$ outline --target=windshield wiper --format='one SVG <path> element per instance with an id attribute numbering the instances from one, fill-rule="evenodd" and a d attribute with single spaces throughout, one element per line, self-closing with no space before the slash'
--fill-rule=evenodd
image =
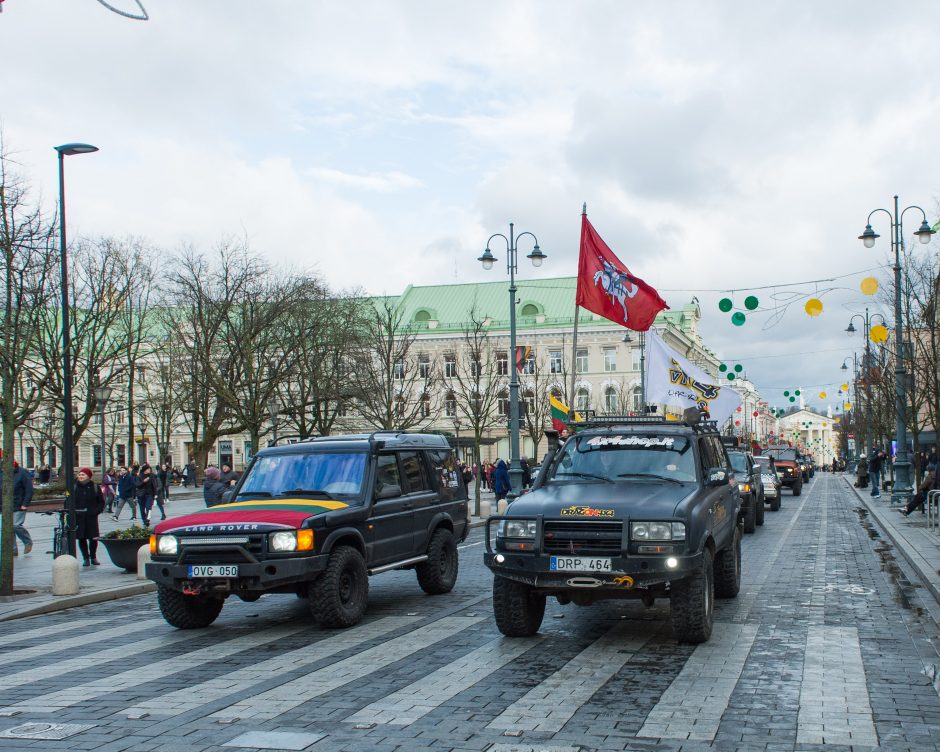
<path id="1" fill-rule="evenodd" d="M 645 478 L 668 481 L 680 484 L 685 482 L 674 478 L 662 475 L 643 473 L 623 473 L 618 475 L 618 477 Z"/>
<path id="2" fill-rule="evenodd" d="M 563 472 L 561 473 L 556 473 L 554 477 L 557 478 L 561 475 L 568 476 L 575 476 L 584 478 L 600 480 L 609 483 L 615 482 L 604 476 L 590 473 L 578 472 Z"/>
<path id="3" fill-rule="evenodd" d="M 334 498 L 330 493 L 320 489 L 309 489 L 298 488 L 290 490 L 277 494 L 282 497 L 293 495 L 315 495 L 324 497 L 328 499 L 332 499 Z"/>
<path id="4" fill-rule="evenodd" d="M 265 491 L 242 491 L 237 495 L 238 497 L 247 496 L 259 496 L 272 497 L 272 493 Z"/>

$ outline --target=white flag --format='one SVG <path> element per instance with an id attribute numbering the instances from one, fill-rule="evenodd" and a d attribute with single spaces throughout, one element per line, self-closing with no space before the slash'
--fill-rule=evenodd
<path id="1" fill-rule="evenodd" d="M 647 402 L 659 403 L 684 409 L 694 406 L 707 411 L 711 419 L 716 421 L 720 427 L 742 403 L 740 395 L 728 386 L 715 384 L 712 376 L 668 347 L 654 331 L 650 330 L 646 336 Z"/>

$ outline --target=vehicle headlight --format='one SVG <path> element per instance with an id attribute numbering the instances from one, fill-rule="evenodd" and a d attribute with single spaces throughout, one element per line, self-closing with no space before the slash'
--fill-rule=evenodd
<path id="1" fill-rule="evenodd" d="M 278 531 L 269 535 L 269 549 L 274 552 L 289 552 L 297 550 L 297 537 L 295 531 Z"/>
<path id="2" fill-rule="evenodd" d="M 156 553 L 159 555 L 174 555 L 178 553 L 179 545 L 179 541 L 177 537 L 172 535 L 161 535 L 156 537 Z"/>
<path id="3" fill-rule="evenodd" d="M 536 534 L 536 520 L 505 520 L 501 526 L 500 533 L 503 537 L 514 538 L 535 538 Z"/>
<path id="4" fill-rule="evenodd" d="M 660 522 L 631 522 L 631 539 L 638 541 L 684 540 L 685 536 L 685 525 L 682 523 Z"/>

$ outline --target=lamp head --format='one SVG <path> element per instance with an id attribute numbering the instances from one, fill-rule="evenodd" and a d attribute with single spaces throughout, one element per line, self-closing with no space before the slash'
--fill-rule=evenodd
<path id="1" fill-rule="evenodd" d="M 932 236 L 935 232 L 927 223 L 925 218 L 919 229 L 914 234 L 917 236 L 921 243 L 926 244 L 931 241 Z"/>
<path id="2" fill-rule="evenodd" d="M 542 263 L 547 256 L 540 249 L 537 242 L 531 253 L 527 256 L 531 261 L 534 267 L 540 267 Z"/>
<path id="3" fill-rule="evenodd" d="M 483 253 L 478 259 L 481 263 L 485 270 L 490 270 L 494 264 L 497 259 L 493 255 L 488 246 Z"/>
<path id="4" fill-rule="evenodd" d="M 112 388 L 108 386 L 99 386 L 94 388 L 94 393 L 96 401 L 103 404 L 109 402 L 112 391 Z"/>
<path id="5" fill-rule="evenodd" d="M 868 224 L 862 234 L 858 238 L 863 241 L 864 246 L 867 248 L 872 248 L 875 244 L 875 240 L 880 236 L 874 232 L 870 224 Z"/>
<path id="6" fill-rule="evenodd" d="M 632 342 L 632 337 L 629 332 L 626 332 L 623 337 L 623 341 L 624 343 L 628 343 Z"/>
<path id="7" fill-rule="evenodd" d="M 845 362 L 843 362 L 843 364 L 841 366 L 841 370 L 848 370 L 847 366 Z"/>
<path id="8" fill-rule="evenodd" d="M 855 333 L 856 331 L 855 327 L 854 329 L 854 324 L 851 320 L 849 325 L 845 331 L 850 335 Z"/>
<path id="9" fill-rule="evenodd" d="M 89 144 L 81 143 L 70 143 L 54 147 L 54 149 L 62 156 L 68 156 L 80 154 L 92 153 L 98 151 L 98 147 Z"/>

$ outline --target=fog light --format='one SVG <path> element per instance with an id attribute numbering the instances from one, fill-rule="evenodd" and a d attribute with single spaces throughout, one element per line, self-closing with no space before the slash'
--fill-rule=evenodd
<path id="1" fill-rule="evenodd" d="M 670 557 L 666 559 L 666 564 L 667 568 L 673 569 L 677 568 L 678 564 L 678 560 L 674 557 Z"/>
<path id="2" fill-rule="evenodd" d="M 494 558 L 494 559 L 497 564 L 501 564 L 505 562 L 505 557 L 501 554 L 497 554 Z"/>

